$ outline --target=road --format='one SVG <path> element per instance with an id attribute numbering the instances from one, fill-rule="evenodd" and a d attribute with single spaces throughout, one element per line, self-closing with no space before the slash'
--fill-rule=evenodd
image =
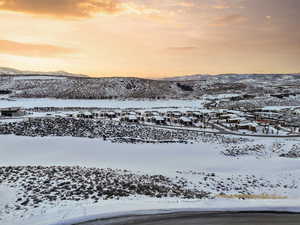
<path id="1" fill-rule="evenodd" d="M 225 212 L 194 212 L 188 213 L 187 211 L 183 213 L 174 213 L 153 215 L 135 216 L 121 217 L 99 220 L 77 224 L 78 225 L 300 225 L 300 214 L 289 213 L 269 212 Z"/>
<path id="2" fill-rule="evenodd" d="M 254 134 L 251 134 L 235 133 L 224 129 L 221 129 L 218 125 L 217 127 L 215 123 L 215 127 L 219 130 L 218 132 L 201 130 L 185 128 L 181 127 L 173 126 L 152 125 L 148 124 L 142 124 L 141 122 L 141 125 L 149 127 L 162 128 L 162 129 L 179 130 L 185 130 L 192 131 L 200 133 L 214 134 L 219 135 L 229 135 L 245 137 L 259 137 L 278 138 L 284 138 L 282 139 L 289 138 L 299 138 L 300 136 L 300 135 L 279 135 L 281 136 L 273 135 Z"/>

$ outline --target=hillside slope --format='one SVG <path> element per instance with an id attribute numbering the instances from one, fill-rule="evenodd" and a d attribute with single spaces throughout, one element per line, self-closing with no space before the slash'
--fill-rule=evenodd
<path id="1" fill-rule="evenodd" d="M 98 99 L 117 98 L 121 99 L 130 98 L 148 98 L 152 99 L 165 98 L 169 99 L 176 98 L 197 98 L 205 94 L 244 93 L 253 93 L 257 94 L 270 93 L 275 93 L 282 90 L 284 84 L 287 90 L 296 89 L 300 86 L 300 76 L 296 74 L 286 75 L 267 75 L 263 74 L 259 75 L 255 74 L 250 75 L 229 74 L 212 76 L 206 75 L 198 75 L 175 78 L 156 80 L 136 78 L 97 78 L 72 76 L 71 74 L 66 75 L 50 74 L 45 73 L 37 74 L 15 74 L 12 72 L 8 74 L 3 73 L 0 76 L 0 90 L 8 90 L 12 92 L 12 97 L 37 98 L 44 98 L 48 97 L 53 98 L 78 99 Z"/>

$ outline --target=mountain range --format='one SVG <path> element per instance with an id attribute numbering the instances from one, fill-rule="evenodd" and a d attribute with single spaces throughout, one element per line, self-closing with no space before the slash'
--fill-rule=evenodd
<path id="1" fill-rule="evenodd" d="M 62 76 L 79 77 L 89 77 L 86 75 L 80 74 L 76 74 L 70 73 L 63 71 L 43 72 L 37 71 L 28 71 L 20 70 L 12 68 L 4 67 L 0 67 L 0 75 L 39 75 L 56 76 Z"/>
<path id="2" fill-rule="evenodd" d="M 243 93 L 253 93 L 258 94 L 282 92 L 284 88 L 288 91 L 294 90 L 298 90 L 300 86 L 300 74 L 231 74 L 209 75 L 199 75 L 183 76 L 160 79 L 148 79 L 127 77 L 123 78 L 118 77 L 104 78 L 95 78 L 80 74 L 74 74 L 61 71 L 55 72 L 42 72 L 24 71 L 8 68 L 0 68 L 0 90 L 11 90 L 13 97 L 38 98 L 47 98 L 86 99 L 118 98 L 122 99 L 135 98 L 149 98 L 154 99 L 163 98 L 167 99 L 182 98 L 197 98 L 206 94 Z"/>

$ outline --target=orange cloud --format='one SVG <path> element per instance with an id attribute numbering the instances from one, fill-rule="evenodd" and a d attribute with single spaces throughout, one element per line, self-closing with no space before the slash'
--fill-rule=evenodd
<path id="1" fill-rule="evenodd" d="M 176 2 L 171 5 L 174 6 L 188 8 L 196 7 L 195 3 L 191 2 L 187 2 L 183 1 L 181 2 L 177 2 L 176 4 Z"/>
<path id="2" fill-rule="evenodd" d="M 198 47 L 192 46 L 185 46 L 183 47 L 170 47 L 166 49 L 166 52 L 171 53 L 175 53 L 175 52 L 179 53 L 190 52 L 197 50 L 198 50 Z"/>
<path id="3" fill-rule="evenodd" d="M 245 1 L 241 0 L 237 1 L 221 0 L 217 0 L 219 1 L 215 1 L 217 2 L 211 6 L 212 8 L 221 10 L 230 9 L 236 8 L 237 9 L 243 9 L 244 7 L 242 3 Z"/>
<path id="4" fill-rule="evenodd" d="M 57 46 L 44 44 L 40 44 L 22 43 L 6 40 L 0 40 L 0 54 L 5 54 L 21 56 L 38 57 L 56 57 L 68 54 L 69 54 L 76 52 L 72 49 Z"/>
<path id="5" fill-rule="evenodd" d="M 19 12 L 24 13 L 36 15 L 43 15 L 60 18 L 81 18 L 90 17 L 97 13 L 101 13 L 112 14 L 118 12 L 122 10 L 121 4 L 119 0 L 0 0 L 0 10 L 11 11 Z"/>
<path id="6" fill-rule="evenodd" d="M 212 8 L 217 9 L 228 9 L 233 7 L 227 2 L 228 1 L 221 0 L 216 4 L 212 5 Z"/>
<path id="7" fill-rule="evenodd" d="M 237 14 L 231 14 L 233 15 L 229 15 L 217 18 L 214 22 L 209 25 L 216 26 L 224 26 L 232 24 L 238 24 L 243 23 L 247 21 L 247 17 Z"/>

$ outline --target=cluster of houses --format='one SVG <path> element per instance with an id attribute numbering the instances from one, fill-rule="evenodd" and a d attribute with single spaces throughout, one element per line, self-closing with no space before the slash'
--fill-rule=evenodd
<path id="1" fill-rule="evenodd" d="M 248 130 L 256 133 L 258 126 L 261 126 L 253 120 L 247 117 L 243 112 L 226 110 L 221 110 L 213 111 L 211 110 L 195 111 L 139 111 L 115 110 L 117 111 L 83 111 L 76 114 L 71 114 L 68 116 L 73 117 L 95 119 L 99 118 L 114 119 L 131 123 L 152 123 L 158 125 L 163 125 L 172 124 L 184 126 L 189 127 L 198 126 L 197 124 L 200 122 L 206 126 L 214 127 L 215 123 L 231 129 L 238 130 Z"/>
<path id="2" fill-rule="evenodd" d="M 213 114 L 214 115 L 212 119 L 218 124 L 223 124 L 229 128 L 239 130 L 239 129 L 252 131 L 256 133 L 259 127 L 264 127 L 271 126 L 277 129 L 285 128 L 288 130 L 299 130 L 300 126 L 300 107 L 265 107 L 263 108 L 256 108 L 252 110 L 246 111 L 222 110 Z"/>
<path id="3" fill-rule="evenodd" d="M 211 121 L 217 124 L 221 124 L 228 128 L 238 130 L 242 129 L 243 130 L 248 130 L 254 132 L 258 131 L 257 130 L 258 124 L 252 121 L 247 119 L 242 113 L 237 111 L 224 110 L 220 110 L 212 114 L 212 116 Z"/>
<path id="4" fill-rule="evenodd" d="M 279 107 L 274 106 L 276 107 L 271 107 L 259 108 L 255 109 L 251 112 L 253 118 L 261 123 L 272 124 L 276 125 L 275 124 L 286 127 L 300 127 L 300 107 L 283 107 L 277 106 Z"/>
<path id="5" fill-rule="evenodd" d="M 207 115 L 198 111 L 168 111 L 164 112 L 160 111 L 136 111 L 119 110 L 115 111 L 100 111 L 88 112 L 90 111 L 81 112 L 76 115 L 68 115 L 73 117 L 75 116 L 81 118 L 97 118 L 120 119 L 120 121 L 131 122 L 133 123 L 144 122 L 154 123 L 158 125 L 163 125 L 168 123 L 172 123 L 179 124 L 186 126 L 192 126 Z"/>
<path id="6" fill-rule="evenodd" d="M 251 110 L 236 110 L 218 109 L 210 110 L 204 109 L 197 111 L 187 110 L 176 110 L 172 111 L 156 110 L 118 110 L 84 109 L 72 110 L 56 116 L 70 117 L 75 118 L 98 119 L 105 119 L 122 121 L 130 123 L 146 123 L 160 125 L 175 125 L 189 127 L 198 127 L 223 129 L 226 128 L 237 131 L 242 130 L 247 130 L 253 132 L 260 132 L 263 128 L 272 127 L 275 129 L 282 129 L 291 130 L 300 132 L 300 107 L 265 107 L 263 108 L 255 108 Z M 25 110 L 19 107 L 12 107 L 8 108 L 0 108 L 0 118 L 18 117 L 23 116 L 26 114 Z M 45 116 L 54 116 L 49 111 Z M 27 114 L 29 118 L 33 113 L 28 112 Z"/>
<path id="7" fill-rule="evenodd" d="M 107 119 L 118 119 L 116 120 L 132 123 L 151 123 L 159 125 L 165 125 L 170 123 L 184 126 L 193 126 L 200 121 L 208 117 L 208 113 L 206 113 L 199 111 L 160 111 L 126 110 L 105 110 L 101 111 L 97 110 L 81 110 L 83 111 L 66 112 L 68 113 L 54 115 L 53 113 L 49 112 L 44 115 L 49 116 L 57 116 L 61 117 L 63 116 L 75 118 L 96 119 L 104 118 Z M 9 118 L 24 116 L 26 111 L 19 107 L 12 107 L 10 108 L 0 108 L 0 117 L 5 118 L 11 117 Z M 34 113 L 30 112 L 28 113 L 29 117 Z"/>

